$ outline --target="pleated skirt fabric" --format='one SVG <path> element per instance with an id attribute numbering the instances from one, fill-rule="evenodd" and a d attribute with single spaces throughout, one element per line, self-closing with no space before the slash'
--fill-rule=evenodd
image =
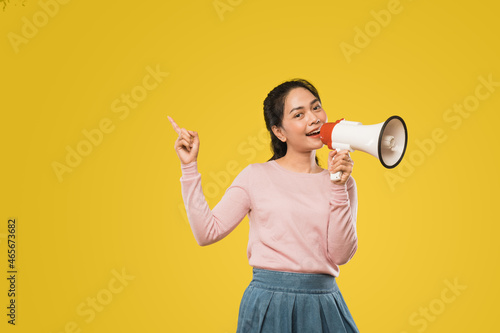
<path id="1" fill-rule="evenodd" d="M 253 279 L 244 291 L 240 305 L 237 329 L 237 333 L 360 333 L 339 289 L 334 276 L 322 274 L 287 272 L 269 270 L 253 267 Z"/>

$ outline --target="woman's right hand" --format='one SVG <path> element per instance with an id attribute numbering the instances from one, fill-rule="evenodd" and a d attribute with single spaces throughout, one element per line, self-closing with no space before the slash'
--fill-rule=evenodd
<path id="1" fill-rule="evenodd" d="M 200 142 L 199 140 L 198 133 L 194 131 L 190 131 L 184 128 L 180 128 L 171 117 L 167 116 L 177 134 L 179 135 L 176 141 L 174 146 L 177 154 L 182 164 L 187 164 L 196 161 L 199 149 Z"/>

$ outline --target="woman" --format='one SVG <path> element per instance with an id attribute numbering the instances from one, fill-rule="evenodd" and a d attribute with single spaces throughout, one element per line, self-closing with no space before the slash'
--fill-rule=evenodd
<path id="1" fill-rule="evenodd" d="M 197 132 L 181 128 L 169 117 L 173 127 L 179 135 L 175 143 L 175 148 L 181 163 L 182 176 L 180 180 L 188 218 L 194 235 L 199 245 L 209 245 L 227 236 L 248 213 L 250 224 L 249 240 L 247 251 L 249 263 L 253 268 L 253 278 L 243 294 L 239 310 L 237 333 L 262 332 L 307 332 L 359 332 L 337 285 L 335 279 L 339 274 L 339 266 L 348 262 L 357 250 L 356 218 L 357 214 L 357 193 L 356 184 L 352 176 L 353 163 L 347 150 L 329 152 L 328 169 L 324 169 L 319 166 L 315 151 L 323 146 L 318 130 L 327 120 L 318 92 L 307 80 L 297 79 L 281 83 L 269 93 L 264 102 L 264 117 L 271 136 L 271 146 L 274 154 L 267 162 L 250 164 L 238 174 L 217 205 L 211 211 L 201 189 L 201 176 L 197 170 L 197 156 L 200 142 Z M 330 173 L 343 172 L 340 181 L 330 181 Z"/>

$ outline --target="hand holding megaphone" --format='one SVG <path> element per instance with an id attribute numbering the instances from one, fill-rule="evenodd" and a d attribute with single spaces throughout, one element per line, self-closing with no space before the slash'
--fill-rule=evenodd
<path id="1" fill-rule="evenodd" d="M 404 155 L 407 145 L 408 135 L 406 125 L 402 118 L 398 116 L 392 116 L 382 123 L 371 125 L 363 125 L 359 122 L 348 121 L 341 119 L 333 123 L 324 123 L 320 129 L 320 140 L 330 149 L 343 150 L 347 150 L 351 152 L 358 150 L 366 152 L 379 159 L 383 166 L 387 168 L 393 168 L 400 163 Z M 340 180 L 342 172 L 331 173 L 331 180 Z"/>
<path id="2" fill-rule="evenodd" d="M 354 163 L 349 154 L 348 150 L 333 149 L 335 150 L 330 151 L 328 157 L 328 169 L 330 172 L 331 180 L 338 184 L 344 184 L 348 180 L 349 176 L 352 172 Z M 334 172 L 334 170 L 339 170 L 338 172 Z"/>

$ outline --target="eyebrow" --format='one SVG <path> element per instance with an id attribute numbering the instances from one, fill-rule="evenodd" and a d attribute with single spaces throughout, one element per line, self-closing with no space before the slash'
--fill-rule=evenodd
<path id="1" fill-rule="evenodd" d="M 292 108 L 289 113 L 289 114 L 296 110 L 303 109 L 305 108 L 303 106 L 299 106 L 299 107 Z M 320 101 L 317 98 L 315 99 L 309 103 L 311 104 L 309 105 L 315 104 L 313 103 Z"/>

